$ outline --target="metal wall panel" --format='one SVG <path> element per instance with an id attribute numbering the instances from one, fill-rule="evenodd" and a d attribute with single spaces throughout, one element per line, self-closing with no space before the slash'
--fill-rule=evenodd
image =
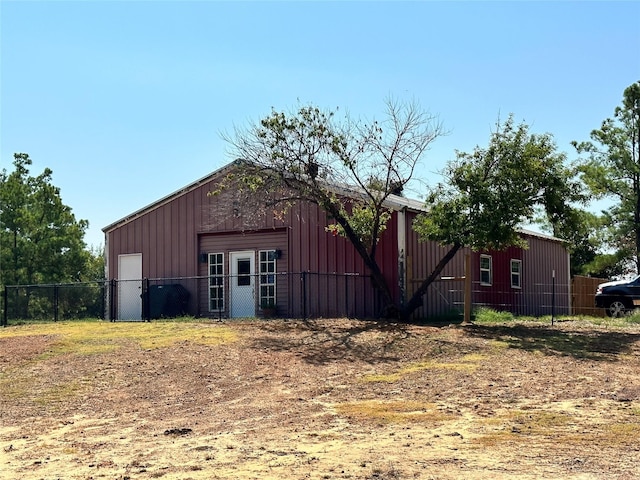
<path id="1" fill-rule="evenodd" d="M 424 318 L 456 311 L 462 312 L 463 306 L 463 299 L 462 295 L 464 283 L 458 280 L 443 280 L 443 278 L 460 277 L 464 275 L 464 259 L 468 249 L 460 249 L 453 258 L 445 267 L 438 280 L 431 284 L 427 292 L 423 297 L 423 305 L 414 313 L 413 318 Z M 413 212 L 407 212 L 406 232 L 407 244 L 407 298 L 411 297 L 420 284 L 432 273 L 434 268 L 446 254 L 451 247 L 443 247 L 433 241 L 421 241 L 412 227 L 413 222 L 417 214 Z"/>
<path id="2" fill-rule="evenodd" d="M 207 255 L 211 253 L 224 253 L 224 274 L 230 276 L 229 253 L 239 251 L 253 251 L 255 255 L 255 266 L 257 274 L 259 262 L 258 255 L 259 250 L 280 250 L 281 256 L 276 262 L 276 273 L 286 273 L 289 259 L 288 253 L 288 241 L 286 229 L 282 228 L 277 230 L 265 230 L 257 232 L 237 233 L 203 234 L 199 235 L 199 255 Z M 284 314 L 292 300 L 290 296 L 289 277 L 285 275 L 276 275 L 276 293 L 280 314 Z M 198 303 L 201 314 L 209 316 L 228 316 L 229 311 L 221 312 L 209 312 L 208 301 L 208 286 L 206 282 L 201 282 L 201 287 L 197 293 L 199 298 Z M 200 261 L 198 265 L 198 275 L 204 277 L 208 275 L 208 263 Z M 227 283 L 225 290 L 225 306 L 229 305 L 228 297 L 229 287 Z M 256 282 L 256 293 L 258 287 Z"/>
<path id="3" fill-rule="evenodd" d="M 229 190 L 219 195 L 207 195 L 217 187 L 216 178 L 212 177 L 140 211 L 110 227 L 106 243 L 110 278 L 118 278 L 117 259 L 119 254 L 143 253 L 143 277 L 152 278 L 197 276 L 205 274 L 198 259 L 203 247 L 209 248 L 218 234 L 237 239 L 242 248 L 272 248 L 261 241 L 274 243 L 271 235 L 276 235 L 283 255 L 277 266 L 291 273 L 312 272 L 316 274 L 355 274 L 365 277 L 370 273 L 349 241 L 326 231 L 325 227 L 333 222 L 318 206 L 304 202 L 294 205 L 281 220 L 271 212 L 257 212 L 250 201 Z M 396 300 L 400 299 L 401 285 L 405 284 L 407 300 L 449 249 L 432 242 L 421 242 L 411 226 L 417 213 L 408 210 L 404 227 L 406 239 L 405 281 L 401 283 L 398 266 L 398 212 L 394 212 L 378 247 L 376 257 Z M 529 249 L 521 252 L 523 263 L 523 292 L 532 297 L 518 299 L 521 304 L 547 304 L 547 293 L 532 287 L 550 282 L 550 272 L 555 269 L 557 286 L 566 285 L 565 290 L 558 290 L 557 305 L 562 308 L 569 303 L 568 253 L 561 242 L 531 236 Z M 423 306 L 416 312 L 415 317 L 426 317 L 462 308 L 463 282 L 439 280 L 433 284 L 423 299 Z M 322 284 L 318 284 L 318 298 L 337 298 L 339 302 L 349 303 L 349 295 L 371 306 L 379 302 L 369 283 L 355 280 L 352 286 L 336 291 L 322 291 Z M 464 259 L 467 249 L 461 249 L 443 271 L 440 277 L 461 277 L 464 273 Z M 513 251 L 496 255 L 493 272 L 508 275 L 509 259 L 518 253 Z M 472 279 L 478 282 L 479 256 L 473 254 Z M 476 297 L 476 302 L 501 303 L 490 299 Z M 325 307 L 330 312 L 330 302 Z"/>
<path id="4" fill-rule="evenodd" d="M 546 315 L 551 314 L 551 297 L 553 297 L 556 314 L 569 314 L 571 301 L 570 282 L 569 254 L 564 244 L 560 242 L 534 236 L 528 236 L 529 248 L 523 251 L 523 288 L 529 289 L 531 296 L 529 314 L 538 315 Z"/>
<path id="5" fill-rule="evenodd" d="M 310 272 L 324 274 L 354 274 L 369 277 L 370 273 L 364 262 L 349 240 L 326 231 L 326 227 L 334 222 L 317 205 L 302 203 L 294 206 L 287 214 L 290 242 L 290 272 Z M 399 299 L 397 259 L 397 212 L 394 212 L 385 232 L 382 236 L 377 249 L 376 258 L 386 278 L 395 299 Z M 376 309 L 373 305 L 380 302 L 368 281 L 354 281 L 352 295 L 370 305 L 367 309 L 373 315 Z M 341 292 L 336 293 L 343 296 Z"/>

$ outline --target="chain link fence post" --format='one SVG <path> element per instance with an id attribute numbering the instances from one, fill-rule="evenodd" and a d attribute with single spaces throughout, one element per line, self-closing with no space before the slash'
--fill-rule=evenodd
<path id="1" fill-rule="evenodd" d="M 149 279 L 145 277 L 142 281 L 142 320 L 146 322 L 150 322 L 151 320 L 150 297 Z"/>
<path id="2" fill-rule="evenodd" d="M 59 316 L 59 286 L 60 285 L 56 284 L 53 287 L 53 300 L 54 318 L 54 322 L 58 322 Z"/>
<path id="3" fill-rule="evenodd" d="M 303 271 L 301 275 L 302 287 L 302 303 L 303 321 L 307 321 L 307 272 Z"/>
<path id="4" fill-rule="evenodd" d="M 8 289 L 6 285 L 5 284 L 3 291 L 3 315 L 2 326 L 5 327 L 8 325 Z"/>
<path id="5" fill-rule="evenodd" d="M 115 279 L 112 279 L 109 283 L 109 315 L 111 323 L 116 321 L 116 300 L 117 302 L 116 294 L 117 284 Z"/>

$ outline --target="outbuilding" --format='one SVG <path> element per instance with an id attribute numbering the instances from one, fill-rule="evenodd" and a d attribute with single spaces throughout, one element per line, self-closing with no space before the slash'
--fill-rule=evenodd
<path id="1" fill-rule="evenodd" d="M 275 309 L 278 316 L 295 317 L 325 317 L 346 316 L 366 319 L 376 316 L 381 306 L 363 262 L 349 242 L 326 228 L 332 222 L 318 206 L 307 202 L 297 202 L 282 216 L 252 208 L 251 202 L 239 200 L 235 192 L 226 190 L 211 196 L 234 166 L 229 164 L 104 228 L 107 278 L 111 281 L 109 310 L 111 319 L 138 320 L 178 312 L 195 316 L 226 318 L 266 316 Z M 569 254 L 562 240 L 535 232 L 522 230 L 521 234 L 528 244 L 527 249 L 513 247 L 501 252 L 472 252 L 467 249 L 460 250 L 442 273 L 442 280 L 432 285 L 415 317 L 424 318 L 462 309 L 463 283 L 458 281 L 465 271 L 465 255 L 470 255 L 472 286 L 472 303 L 521 314 L 535 315 L 568 313 L 570 306 Z M 424 208 L 421 202 L 392 194 L 387 205 L 393 212 L 379 244 L 377 259 L 396 299 L 408 298 L 447 250 L 433 242 L 421 242 L 411 227 L 413 220 Z"/>

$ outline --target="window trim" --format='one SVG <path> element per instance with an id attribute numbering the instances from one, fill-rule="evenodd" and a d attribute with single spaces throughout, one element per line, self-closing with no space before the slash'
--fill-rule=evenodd
<path id="1" fill-rule="evenodd" d="M 522 289 L 522 260 L 518 259 L 510 259 L 510 278 L 511 288 L 516 289 Z M 515 273 L 513 267 L 516 263 L 518 266 L 518 271 Z M 514 284 L 514 275 L 516 275 L 518 279 L 517 284 Z"/>
<path id="2" fill-rule="evenodd" d="M 492 255 L 481 254 L 480 257 L 479 268 L 480 266 L 480 284 L 483 286 L 492 286 L 493 275 L 492 260 Z M 489 279 L 488 282 L 483 281 L 483 272 L 488 272 Z M 483 259 L 488 259 L 489 263 L 488 268 L 483 268 Z"/>
<path id="3" fill-rule="evenodd" d="M 207 287 L 208 297 L 208 312 L 223 312 L 225 309 L 225 296 L 226 292 L 225 283 L 226 278 L 224 272 L 225 260 L 225 256 L 223 252 L 216 252 L 212 253 L 209 253 L 207 257 L 207 271 L 208 283 Z M 220 266 L 219 273 L 211 274 L 211 265 Z M 212 288 L 221 293 L 214 299 L 212 296 Z M 220 256 L 221 262 L 212 263 L 212 258 L 217 256 Z M 216 285 L 212 285 L 212 279 L 221 279 L 220 283 Z M 218 301 L 218 308 L 212 308 L 212 300 Z"/>
<path id="4" fill-rule="evenodd" d="M 258 250 L 258 274 L 259 278 L 258 293 L 258 304 L 261 310 L 263 307 L 263 299 L 272 300 L 274 306 L 277 305 L 277 258 L 276 249 L 271 249 L 267 250 Z M 263 289 L 268 289 L 272 286 L 272 294 L 263 295 Z M 268 265 L 272 264 L 273 266 L 272 271 L 269 271 Z M 267 266 L 266 271 L 263 270 L 263 266 Z M 266 258 L 263 261 L 263 253 Z"/>

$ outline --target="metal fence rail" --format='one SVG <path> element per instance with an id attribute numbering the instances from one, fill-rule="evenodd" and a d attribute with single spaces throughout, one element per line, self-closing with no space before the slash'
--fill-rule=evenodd
<path id="1" fill-rule="evenodd" d="M 53 321 L 84 318 L 97 318 L 115 321 L 146 321 L 184 316 L 215 318 L 267 317 L 274 316 L 290 318 L 349 317 L 367 318 L 375 315 L 379 307 L 379 300 L 367 275 L 305 272 L 293 273 L 275 273 L 269 274 L 234 275 L 119 280 L 85 283 L 5 286 L 2 298 L 3 308 L 2 325 L 17 321 L 44 320 Z"/>
<path id="2" fill-rule="evenodd" d="M 88 282 L 87 283 L 53 284 L 6 286 L 3 293 L 3 312 L 2 323 L 7 326 L 9 320 L 54 320 L 52 321 L 86 318 L 105 318 L 106 282 Z"/>
<path id="3" fill-rule="evenodd" d="M 371 278 L 365 275 L 309 272 L 275 272 L 270 274 L 228 275 L 103 281 L 86 283 L 6 286 L 0 300 L 4 309 L 0 323 L 36 320 L 54 321 L 87 318 L 108 319 L 114 321 L 150 321 L 155 319 L 188 316 L 220 319 L 250 317 L 311 318 L 372 318 L 377 316 L 383 306 L 379 295 L 373 287 Z M 471 295 L 474 308 L 484 306 L 521 315 L 565 315 L 571 313 L 570 285 L 540 284 L 521 290 L 495 284 L 490 287 L 473 282 Z M 464 282 L 437 281 L 432 284 L 418 313 L 422 317 L 462 312 L 464 308 Z"/>

